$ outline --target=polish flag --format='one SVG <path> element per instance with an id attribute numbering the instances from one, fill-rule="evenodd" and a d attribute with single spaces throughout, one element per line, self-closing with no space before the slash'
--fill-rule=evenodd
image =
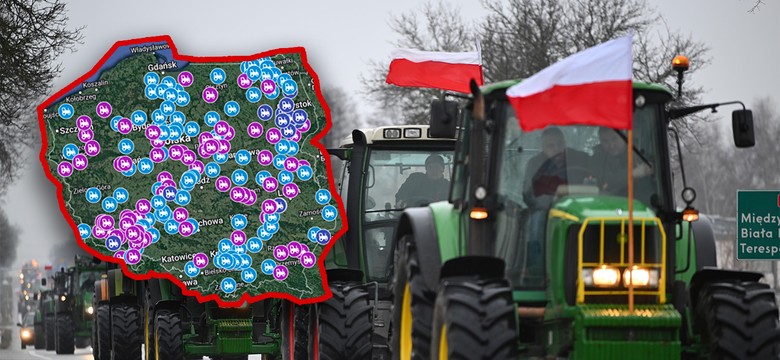
<path id="1" fill-rule="evenodd" d="M 474 79 L 479 85 L 483 85 L 482 66 L 482 60 L 479 52 L 432 52 L 407 49 L 397 49 L 392 54 L 393 58 L 386 79 L 386 83 L 400 86 L 432 88 L 455 91 L 469 94 L 469 80 Z"/>
<path id="2" fill-rule="evenodd" d="M 570 56 L 548 67 L 518 84 L 507 89 L 506 94 L 515 111 L 521 127 L 525 131 L 543 128 L 549 125 L 569 125 L 578 124 L 602 126 L 618 129 L 632 129 L 632 34 L 623 37 L 614 39 Z"/>

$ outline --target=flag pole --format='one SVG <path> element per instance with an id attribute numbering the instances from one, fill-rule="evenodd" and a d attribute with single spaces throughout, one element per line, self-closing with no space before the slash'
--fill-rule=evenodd
<path id="1" fill-rule="evenodd" d="M 634 289 L 633 280 L 634 252 L 634 235 L 633 212 L 634 183 L 633 182 L 633 133 L 632 129 L 628 129 L 628 139 L 627 143 L 628 149 L 628 224 L 629 222 L 628 231 L 628 239 L 629 243 L 628 248 L 628 256 L 629 260 L 628 265 L 629 273 L 631 280 L 628 285 L 628 298 L 629 312 L 633 312 L 634 308 Z"/>

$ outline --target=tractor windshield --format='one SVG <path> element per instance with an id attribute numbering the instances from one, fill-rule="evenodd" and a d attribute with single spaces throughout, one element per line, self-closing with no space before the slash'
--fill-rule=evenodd
<path id="1" fill-rule="evenodd" d="M 87 271 L 85 272 L 81 272 L 79 276 L 79 282 L 81 290 L 86 291 L 92 290 L 95 286 L 94 283 L 99 279 L 100 273 L 93 271 Z"/>
<path id="2" fill-rule="evenodd" d="M 393 259 L 390 253 L 397 219 L 405 207 L 423 206 L 429 203 L 446 200 L 449 193 L 449 186 L 452 169 L 453 151 L 416 146 L 414 150 L 404 150 L 396 148 L 375 148 L 371 150 L 368 170 L 364 185 L 365 189 L 365 201 L 364 241 L 366 248 L 368 271 L 368 279 L 383 281 L 389 276 L 390 263 Z"/>
<path id="3" fill-rule="evenodd" d="M 544 272 L 543 256 L 546 218 L 553 203 L 565 196 L 607 195 L 625 197 L 628 189 L 627 142 L 626 132 L 591 126 L 569 126 L 551 127 L 529 132 L 522 131 L 512 108 L 506 104 L 505 130 L 500 143 L 497 161 L 499 175 L 497 193 L 503 209 L 497 220 L 497 253 L 506 260 L 510 278 L 514 284 L 526 287 L 543 286 Z M 665 135 L 658 112 L 660 107 L 648 105 L 634 110 L 634 192 L 636 200 L 657 209 L 662 206 L 664 188 L 660 171 L 662 158 L 659 137 Z"/>

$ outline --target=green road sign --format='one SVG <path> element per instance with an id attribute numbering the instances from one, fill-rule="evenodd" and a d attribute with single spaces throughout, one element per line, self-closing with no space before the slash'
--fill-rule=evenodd
<path id="1" fill-rule="evenodd" d="M 780 260 L 780 191 L 774 190 L 739 190 L 737 194 L 737 260 Z"/>

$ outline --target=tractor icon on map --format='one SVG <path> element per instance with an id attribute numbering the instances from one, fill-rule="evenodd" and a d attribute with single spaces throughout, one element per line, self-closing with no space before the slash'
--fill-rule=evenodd
<path id="1" fill-rule="evenodd" d="M 165 190 L 165 197 L 168 198 L 174 198 L 175 196 L 175 191 L 173 190 L 167 189 L 169 190 Z"/>
<path id="2" fill-rule="evenodd" d="M 187 177 L 183 179 L 184 183 L 188 185 L 192 185 L 194 183 L 194 179 L 190 177 Z"/>
<path id="3" fill-rule="evenodd" d="M 147 77 L 147 83 L 150 84 L 155 84 L 157 83 L 157 79 L 154 76 L 150 75 L 148 76 Z"/>
<path id="4" fill-rule="evenodd" d="M 272 141 L 277 141 L 279 140 L 279 136 L 274 132 L 270 133 L 269 134 L 269 139 Z"/>
<path id="5" fill-rule="evenodd" d="M 135 253 L 129 253 L 128 256 L 128 260 L 131 262 L 137 262 L 139 259 L 137 254 Z"/>
<path id="6" fill-rule="evenodd" d="M 240 81 L 240 85 L 243 87 L 248 87 L 252 82 L 251 80 L 245 77 L 241 77 Z"/>
<path id="7" fill-rule="evenodd" d="M 205 93 L 205 99 L 211 101 L 215 100 L 216 98 L 216 97 L 215 93 L 209 91 Z"/>
<path id="8" fill-rule="evenodd" d="M 146 171 L 151 169 L 151 167 L 148 163 L 144 162 L 140 164 L 140 166 L 141 170 Z"/>
<path id="9" fill-rule="evenodd" d="M 270 83 L 264 83 L 263 86 L 263 91 L 266 92 L 272 92 L 274 89 L 274 85 Z"/>
<path id="10" fill-rule="evenodd" d="M 184 84 L 190 84 L 192 80 L 191 77 L 185 74 L 184 74 L 180 76 L 181 83 Z"/>
<path id="11" fill-rule="evenodd" d="M 270 118 L 271 116 L 270 111 L 268 109 L 262 108 L 264 109 L 260 109 L 260 116 L 264 118 Z"/>
<path id="12" fill-rule="evenodd" d="M 85 128 L 90 126 L 89 122 L 85 119 L 83 119 L 79 121 L 79 127 Z"/>
<path id="13" fill-rule="evenodd" d="M 285 190 L 285 195 L 288 196 L 292 196 L 296 195 L 296 191 L 295 189 L 291 187 L 287 187 Z"/>
<path id="14" fill-rule="evenodd" d="M 260 75 L 257 70 L 258 69 L 251 68 L 253 69 L 249 69 L 249 73 L 247 74 L 251 77 L 249 78 L 256 78 Z"/>
<path id="15" fill-rule="evenodd" d="M 232 283 L 228 282 L 223 282 L 223 290 L 228 291 L 232 291 L 234 289 L 234 285 Z"/>
<path id="16" fill-rule="evenodd" d="M 131 149 L 131 145 L 127 143 L 123 143 L 121 146 L 123 151 L 130 151 Z"/>
<path id="17" fill-rule="evenodd" d="M 196 271 L 197 273 L 197 269 L 194 265 L 190 264 L 187 267 L 187 273 L 194 274 Z"/>
<path id="18" fill-rule="evenodd" d="M 206 265 L 206 261 L 204 257 L 197 257 L 195 260 L 195 264 L 202 267 Z"/>
<path id="19" fill-rule="evenodd" d="M 270 162 L 271 160 L 270 156 L 266 154 L 261 154 L 260 157 L 261 162 L 266 163 Z"/>
<path id="20" fill-rule="evenodd" d="M 295 90 L 293 86 L 288 82 L 289 83 L 285 83 L 285 92 L 290 93 L 288 92 L 293 92 Z"/>
<path id="21" fill-rule="evenodd" d="M 115 249 L 119 247 L 120 246 L 117 240 L 115 239 L 109 239 L 108 243 L 108 247 L 111 249 Z"/>
<path id="22" fill-rule="evenodd" d="M 159 152 L 155 152 L 152 154 L 152 158 L 155 160 L 162 160 L 163 156 L 164 155 Z"/>
<path id="23" fill-rule="evenodd" d="M 127 237 L 131 239 L 135 239 L 138 238 L 139 235 L 138 232 L 132 229 L 128 229 L 127 232 Z"/>
<path id="24" fill-rule="evenodd" d="M 125 131 L 129 132 L 130 130 L 130 125 L 126 123 L 122 123 L 121 125 L 120 123 L 120 129 L 121 131 Z"/>
<path id="25" fill-rule="evenodd" d="M 126 199 L 126 195 L 124 193 L 118 192 L 115 196 L 117 200 L 124 200 Z"/>
<path id="26" fill-rule="evenodd" d="M 272 223 L 269 223 L 265 225 L 268 231 L 276 231 L 277 229 L 277 225 Z"/>
<path id="27" fill-rule="evenodd" d="M 330 209 L 326 210 L 322 213 L 324 214 L 326 218 L 330 219 L 335 217 L 335 215 L 332 210 L 328 210 Z"/>
<path id="28" fill-rule="evenodd" d="M 183 195 L 178 195 L 178 201 L 181 203 L 183 203 L 187 202 L 188 198 L 187 196 L 182 194 Z"/>
<path id="29" fill-rule="evenodd" d="M 313 265 L 313 260 L 310 256 L 306 256 L 304 257 L 303 258 L 303 264 L 308 266 Z"/>
<path id="30" fill-rule="evenodd" d="M 264 269 L 263 267 L 264 272 L 271 272 L 273 269 L 273 265 L 269 263 L 265 263 L 267 264 L 264 264 Z"/>
<path id="31" fill-rule="evenodd" d="M 72 112 L 69 108 L 62 108 L 61 110 L 61 114 L 65 116 L 69 116 L 73 113 Z"/>
<path id="32" fill-rule="evenodd" d="M 238 227 L 241 227 L 245 225 L 245 223 L 243 219 L 242 219 L 239 218 L 234 220 L 234 224 Z"/>
<path id="33" fill-rule="evenodd" d="M 163 104 L 162 107 L 162 111 L 166 113 L 171 112 L 173 112 L 173 109 L 171 105 L 169 104 Z"/>
<path id="34" fill-rule="evenodd" d="M 186 96 L 182 94 L 178 94 L 176 98 L 176 102 L 179 103 L 187 103 L 188 101 L 187 97 Z"/>
<path id="35" fill-rule="evenodd" d="M 292 109 L 292 105 L 288 102 L 285 102 L 281 104 L 283 110 L 290 110 Z"/>
<path id="36" fill-rule="evenodd" d="M 176 219 L 177 221 L 181 221 L 186 219 L 186 214 L 179 212 L 180 213 L 176 213 Z"/>
<path id="37" fill-rule="evenodd" d="M 278 249 L 276 249 L 276 257 L 279 258 L 283 258 L 287 257 L 287 253 L 284 249 L 280 248 Z"/>
<path id="38" fill-rule="evenodd" d="M 275 277 L 278 278 L 285 278 L 287 275 L 286 271 L 283 269 L 277 268 L 275 271 Z"/>
<path id="39" fill-rule="evenodd" d="M 264 211 L 269 212 L 273 211 L 275 210 L 273 206 L 274 205 L 270 205 L 266 204 L 264 207 Z"/>
<path id="40" fill-rule="evenodd" d="M 251 242 L 249 245 L 250 249 L 253 250 L 260 250 L 260 244 L 257 242 Z"/>
<path id="41" fill-rule="evenodd" d="M 250 92 L 248 95 L 250 99 L 254 100 L 259 99 L 259 94 L 256 92 Z"/>
<path id="42" fill-rule="evenodd" d="M 290 127 L 285 127 L 283 130 L 283 134 L 288 137 L 293 136 L 295 133 L 295 129 L 294 129 Z"/>
<path id="43" fill-rule="evenodd" d="M 301 169 L 299 175 L 300 177 L 307 178 L 310 176 L 310 172 L 306 169 Z"/>
<path id="44" fill-rule="evenodd" d="M 254 279 L 255 275 L 250 271 L 247 270 L 246 272 L 245 270 L 243 274 L 245 279 L 250 280 Z"/>
<path id="45" fill-rule="evenodd" d="M 108 106 L 104 105 L 100 105 L 98 111 L 101 116 L 106 116 L 111 113 L 109 109 Z"/>
<path id="46" fill-rule="evenodd" d="M 156 89 L 151 87 L 147 89 L 147 94 L 149 97 L 153 97 L 156 96 Z"/>
<path id="47" fill-rule="evenodd" d="M 329 239 L 327 234 L 321 233 L 322 234 L 318 234 L 318 242 L 323 243 L 323 242 L 327 242 Z"/>
<path id="48" fill-rule="evenodd" d="M 71 148 L 67 148 L 65 152 L 68 157 L 71 157 L 76 155 L 76 151 Z"/>
<path id="49" fill-rule="evenodd" d="M 300 252 L 300 248 L 296 246 L 290 246 L 289 248 L 289 252 L 291 256 L 295 256 L 299 254 Z"/>
<path id="50" fill-rule="evenodd" d="M 242 155 L 239 155 L 238 160 L 240 162 L 248 162 L 249 160 L 248 156 L 244 154 L 240 154 Z"/>
<path id="51" fill-rule="evenodd" d="M 244 182 L 246 179 L 244 175 L 242 174 L 236 174 L 235 177 L 236 182 Z"/>
<path id="52" fill-rule="evenodd" d="M 223 76 L 222 74 L 217 72 L 212 74 L 212 79 L 216 81 L 221 81 L 223 80 Z"/>
<path id="53" fill-rule="evenodd" d="M 161 121 L 165 120 L 165 116 L 161 113 L 155 113 L 155 121 L 161 122 Z"/>
<path id="54" fill-rule="evenodd" d="M 170 232 L 177 230 L 177 228 L 176 224 L 173 223 L 169 223 L 167 226 L 168 231 L 172 231 Z"/>
<path id="55" fill-rule="evenodd" d="M 139 203 L 138 206 L 138 208 L 140 211 L 147 212 L 149 211 L 147 204 L 143 203 Z"/>
<path id="56" fill-rule="evenodd" d="M 226 113 L 233 114 L 237 112 L 238 111 L 235 105 L 230 104 L 226 106 Z"/>

